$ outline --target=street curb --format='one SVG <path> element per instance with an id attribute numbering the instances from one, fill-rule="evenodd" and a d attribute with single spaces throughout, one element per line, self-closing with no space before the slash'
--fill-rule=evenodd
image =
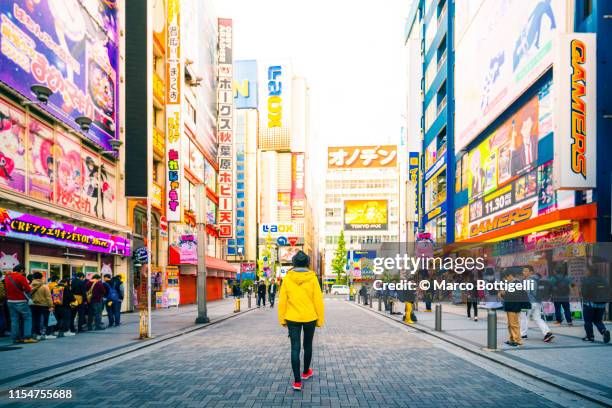
<path id="1" fill-rule="evenodd" d="M 612 400 L 604 397 L 597 398 L 597 396 L 593 396 L 573 388 L 548 379 L 537 373 L 531 372 L 518 365 L 513 362 L 503 360 L 494 354 L 499 350 L 492 350 L 486 351 L 472 348 L 475 346 L 469 344 L 434 331 L 417 323 L 412 324 L 408 324 L 384 313 L 354 302 L 348 302 L 354 306 L 384 317 L 397 323 L 451 344 L 455 345 L 463 350 L 479 356 L 503 366 L 514 370 L 522 374 L 562 390 L 568 392 L 595 403 L 608 407 L 612 407 Z M 568 380 L 555 378 L 564 382 Z"/>
<path id="2" fill-rule="evenodd" d="M 135 344 L 129 343 L 122 347 L 114 353 L 108 353 L 97 358 L 90 359 L 85 364 L 75 363 L 68 366 L 52 370 L 50 374 L 46 374 L 41 376 L 31 375 L 20 378 L 12 382 L 3 384 L 0 390 L 0 397 L 7 395 L 11 389 L 30 387 L 43 382 L 49 381 L 67 374 L 71 374 L 77 371 L 121 357 L 129 354 L 158 344 L 169 340 L 201 330 L 211 326 L 256 310 L 256 308 L 251 308 L 235 313 L 229 314 L 204 324 L 198 324 L 156 337 L 149 339 L 142 340 L 142 343 Z"/>

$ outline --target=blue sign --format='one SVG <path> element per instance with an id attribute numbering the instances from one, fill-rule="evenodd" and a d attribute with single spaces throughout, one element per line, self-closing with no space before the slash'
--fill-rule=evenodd
<path id="1" fill-rule="evenodd" d="M 279 246 L 287 246 L 288 244 L 288 240 L 287 238 L 283 236 L 279 236 L 276 241 Z"/>
<path id="2" fill-rule="evenodd" d="M 235 106 L 239 109 L 254 109 L 258 107 L 257 67 L 257 60 L 239 60 L 234 62 L 233 68 L 234 72 L 233 76 L 234 80 L 233 86 Z"/>
<path id="3" fill-rule="evenodd" d="M 423 215 L 423 225 L 427 224 L 428 222 L 437 217 L 446 213 L 447 209 L 446 206 L 446 202 L 444 202 L 428 212 Z"/>
<path id="4" fill-rule="evenodd" d="M 440 156 L 436 162 L 425 174 L 425 182 L 429 180 L 432 176 L 446 164 L 446 151 L 444 154 Z"/>

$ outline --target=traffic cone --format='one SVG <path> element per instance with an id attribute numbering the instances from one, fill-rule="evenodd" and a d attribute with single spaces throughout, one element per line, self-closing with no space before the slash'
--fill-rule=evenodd
<path id="1" fill-rule="evenodd" d="M 412 324 L 415 322 L 411 319 L 412 311 L 412 303 L 410 302 L 405 302 L 405 313 L 404 322 L 408 324 Z"/>

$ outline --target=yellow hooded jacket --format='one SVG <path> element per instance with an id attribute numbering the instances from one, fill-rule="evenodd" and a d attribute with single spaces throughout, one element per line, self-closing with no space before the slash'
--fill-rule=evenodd
<path id="1" fill-rule="evenodd" d="M 316 320 L 316 326 L 321 327 L 324 322 L 324 314 L 323 295 L 317 277 L 315 273 L 305 268 L 295 268 L 289 271 L 283 280 L 279 296 L 278 311 L 278 317 L 281 325 L 286 325 L 286 321 L 301 322 L 311 322 Z"/>

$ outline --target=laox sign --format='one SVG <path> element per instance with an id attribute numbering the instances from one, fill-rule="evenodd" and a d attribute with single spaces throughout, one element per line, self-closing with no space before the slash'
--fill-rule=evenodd
<path id="1" fill-rule="evenodd" d="M 282 67 L 278 65 L 268 67 L 268 99 L 267 103 L 268 113 L 268 128 L 278 127 L 282 127 L 282 83 L 281 79 L 277 79 L 278 77 L 282 77 Z"/>

